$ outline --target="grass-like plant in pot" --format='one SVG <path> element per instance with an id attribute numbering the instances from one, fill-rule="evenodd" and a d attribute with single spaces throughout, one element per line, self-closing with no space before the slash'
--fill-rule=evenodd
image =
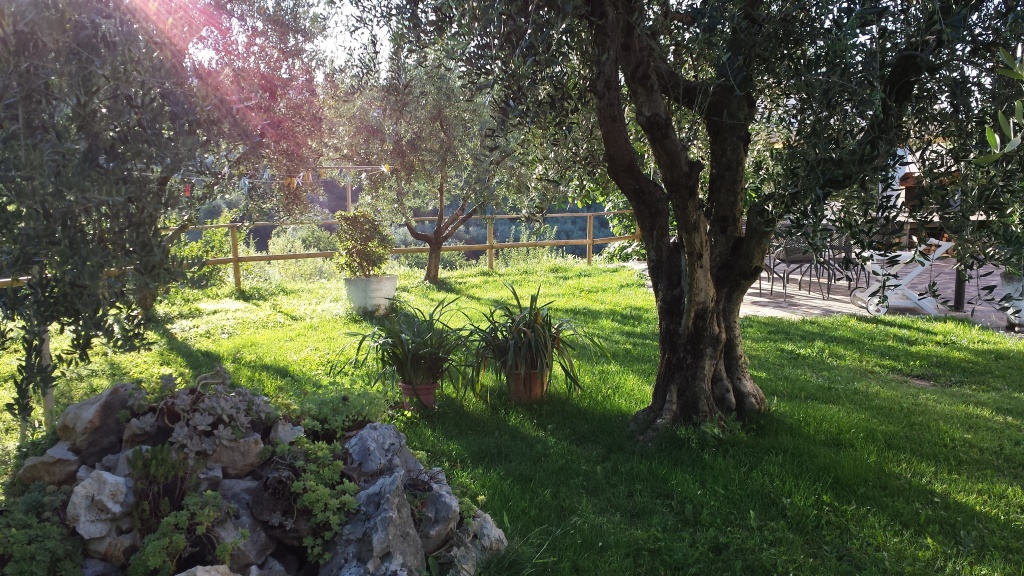
<path id="1" fill-rule="evenodd" d="M 428 313 L 416 308 L 403 309 L 392 316 L 381 319 L 371 331 L 360 336 L 354 360 L 354 365 L 361 366 L 371 363 L 379 369 L 378 379 L 397 383 L 406 399 L 406 408 L 420 405 L 433 408 L 437 389 L 446 380 L 458 386 L 462 386 L 464 365 L 462 361 L 466 347 L 466 335 L 464 330 L 451 327 L 445 320 L 453 301 L 441 301 Z"/>
<path id="2" fill-rule="evenodd" d="M 339 269 L 348 276 L 344 279 L 347 295 L 354 310 L 360 313 L 383 313 L 389 310 L 397 288 L 397 275 L 382 275 L 383 271 L 394 247 L 394 240 L 388 229 L 367 212 L 360 210 L 352 212 L 336 212 L 338 249 L 334 262 Z"/>
<path id="3" fill-rule="evenodd" d="M 553 368 L 556 362 L 564 374 L 568 395 L 582 390 L 574 357 L 580 345 L 588 346 L 603 351 L 601 344 L 580 330 L 570 319 L 553 319 L 549 308 L 552 303 L 539 304 L 540 287 L 529 299 L 526 306 L 512 285 L 507 285 L 515 302 L 511 305 L 502 304 L 486 314 L 485 326 L 472 328 L 471 335 L 476 373 L 475 390 L 479 395 L 483 374 L 489 368 L 506 380 L 512 402 L 523 404 L 537 402 L 545 397 Z"/>

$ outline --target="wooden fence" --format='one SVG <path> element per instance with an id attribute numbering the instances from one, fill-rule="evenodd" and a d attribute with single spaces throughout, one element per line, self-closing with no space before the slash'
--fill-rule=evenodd
<path id="1" fill-rule="evenodd" d="M 587 238 L 577 239 L 551 240 L 520 242 L 494 242 L 494 221 L 500 219 L 521 219 L 512 215 L 477 216 L 472 219 L 484 219 L 488 225 L 486 244 L 446 245 L 442 247 L 442 252 L 457 251 L 486 251 L 488 268 L 493 269 L 495 253 L 500 249 L 569 246 L 586 246 L 586 259 L 589 266 L 593 261 L 593 246 L 617 241 L 636 240 L 640 238 L 639 234 L 598 238 L 594 237 L 594 217 L 618 214 L 627 214 L 631 211 L 607 211 L 590 213 L 566 213 L 548 214 L 543 218 L 587 217 Z M 241 263 L 264 262 L 334 257 L 335 251 L 277 254 L 240 255 L 239 228 L 283 227 L 337 224 L 333 219 L 320 222 L 294 223 L 280 223 L 266 222 L 215 224 L 190 227 L 188 231 L 198 231 L 228 228 L 232 255 L 225 257 L 213 258 L 205 261 L 206 266 L 232 265 L 234 286 L 240 290 L 242 284 Z M 426 253 L 430 250 L 425 246 L 394 248 L 393 254 Z M 0 288 L 22 284 L 24 279 L 0 279 Z M 420 221 L 434 221 L 437 217 L 422 217 L 413 220 Z"/>

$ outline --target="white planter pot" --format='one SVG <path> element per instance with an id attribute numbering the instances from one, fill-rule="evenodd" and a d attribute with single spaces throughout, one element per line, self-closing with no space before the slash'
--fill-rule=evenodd
<path id="1" fill-rule="evenodd" d="M 1000 275 L 1003 290 L 1005 294 L 1011 294 L 1017 297 L 1010 302 L 1010 309 L 1007 314 L 1009 324 L 1024 325 L 1024 296 L 1021 291 L 1024 284 L 1024 276 L 1015 275 L 1004 272 Z"/>
<path id="2" fill-rule="evenodd" d="M 344 278 L 346 293 L 353 309 L 359 313 L 367 313 L 384 314 L 389 310 L 396 293 L 398 279 L 397 275 L 384 275 L 386 276 L 370 277 L 364 278 L 360 277 Z"/>

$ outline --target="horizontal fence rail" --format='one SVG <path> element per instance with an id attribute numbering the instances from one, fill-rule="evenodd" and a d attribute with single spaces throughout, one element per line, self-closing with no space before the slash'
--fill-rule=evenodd
<path id="1" fill-rule="evenodd" d="M 441 252 L 455 252 L 478 251 L 486 252 L 488 268 L 493 270 L 495 253 L 499 250 L 517 248 L 586 246 L 586 259 L 588 265 L 592 264 L 594 246 L 618 241 L 637 240 L 641 237 L 637 232 L 632 235 L 594 238 L 594 217 L 632 213 L 628 210 L 587 213 L 567 213 L 547 214 L 542 219 L 554 218 L 587 217 L 587 237 L 582 239 L 548 240 L 520 242 L 494 242 L 494 221 L 503 219 L 522 220 L 521 216 L 509 215 L 475 216 L 471 219 L 483 219 L 487 221 L 487 241 L 483 244 L 455 244 L 442 246 Z M 336 219 L 316 222 L 283 223 L 265 222 L 216 224 L 193 226 L 187 231 L 201 231 L 228 228 L 231 246 L 231 256 L 206 259 L 203 264 L 208 266 L 231 265 L 234 285 L 239 290 L 242 285 L 241 263 L 283 261 L 334 257 L 337 252 L 331 251 L 278 254 L 240 255 L 239 228 L 316 226 L 336 225 Z M 392 254 L 428 253 L 430 249 L 425 246 L 393 248 Z M 22 285 L 29 278 L 0 279 L 0 288 Z M 419 217 L 412 219 L 417 222 L 435 221 L 437 217 Z"/>

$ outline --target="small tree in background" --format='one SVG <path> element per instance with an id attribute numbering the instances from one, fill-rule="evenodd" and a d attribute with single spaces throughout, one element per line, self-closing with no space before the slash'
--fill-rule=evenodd
<path id="1" fill-rule="evenodd" d="M 508 168 L 509 155 L 493 138 L 493 125 L 482 97 L 459 83 L 453 70 L 438 57 L 428 56 L 413 60 L 399 47 L 393 50 L 383 82 L 371 80 L 353 86 L 350 92 L 340 98 L 339 143 L 340 154 L 347 161 L 358 164 L 388 164 L 388 173 L 375 176 L 366 182 L 367 188 L 361 200 L 403 222 L 412 237 L 427 244 L 429 250 L 424 280 L 433 284 L 439 280 L 442 246 L 471 218 L 485 208 L 499 202 L 508 183 L 506 176 L 498 172 Z M 416 224 L 414 218 L 431 215 L 426 226 Z"/>

